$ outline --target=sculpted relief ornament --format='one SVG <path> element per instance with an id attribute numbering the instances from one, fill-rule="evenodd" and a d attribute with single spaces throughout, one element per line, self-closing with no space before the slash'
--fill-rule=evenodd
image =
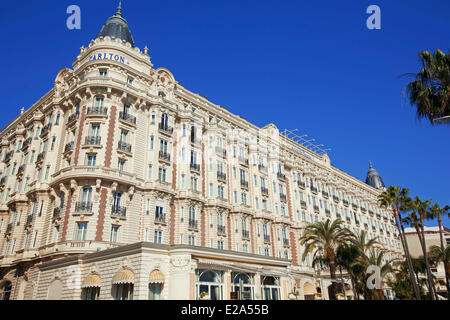
<path id="1" fill-rule="evenodd" d="M 190 269 L 189 265 L 191 260 L 190 256 L 185 256 L 181 257 L 175 257 L 170 259 L 170 263 L 171 265 L 175 270 L 186 271 L 190 270 Z"/>

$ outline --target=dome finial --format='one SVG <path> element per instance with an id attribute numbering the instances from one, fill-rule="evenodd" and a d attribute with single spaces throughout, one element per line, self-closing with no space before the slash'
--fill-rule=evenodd
<path id="1" fill-rule="evenodd" d="M 119 5 L 115 14 L 116 15 L 122 16 L 122 10 L 121 1 L 119 1 Z"/>
<path id="2" fill-rule="evenodd" d="M 372 169 L 373 167 L 372 163 L 373 162 L 369 161 L 369 169 Z"/>

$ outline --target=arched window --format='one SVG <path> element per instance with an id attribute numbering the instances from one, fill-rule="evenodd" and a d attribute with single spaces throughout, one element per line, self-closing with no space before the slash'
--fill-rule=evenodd
<path id="1" fill-rule="evenodd" d="M 238 299 L 241 300 L 253 300 L 254 291 L 254 287 L 252 277 L 251 275 L 244 273 L 239 273 L 233 272 L 232 275 L 232 291 L 234 292 L 238 292 Z"/>
<path id="2" fill-rule="evenodd" d="M 280 292 L 281 290 L 279 277 L 269 276 L 265 276 L 261 278 L 262 287 L 261 285 L 263 301 L 264 300 L 280 300 Z"/>
<path id="3" fill-rule="evenodd" d="M 0 288 L 0 300 L 7 301 L 5 300 L 10 300 L 11 293 L 12 289 L 12 283 L 8 281 L 7 280 Z"/>
<path id="4" fill-rule="evenodd" d="M 221 300 L 223 292 L 222 273 L 221 271 L 209 270 L 205 270 L 197 269 L 196 275 L 197 273 L 196 291 L 197 299 L 201 297 L 202 295 L 207 294 L 211 300 Z"/>

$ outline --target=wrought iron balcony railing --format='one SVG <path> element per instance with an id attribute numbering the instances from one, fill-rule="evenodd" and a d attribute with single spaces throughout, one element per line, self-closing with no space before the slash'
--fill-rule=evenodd
<path id="1" fill-rule="evenodd" d="M 136 117 L 131 115 L 132 114 L 125 113 L 121 111 L 119 114 L 119 119 L 131 124 L 135 125 L 136 123 Z"/>
<path id="2" fill-rule="evenodd" d="M 131 144 L 125 143 L 127 142 L 119 141 L 118 144 L 118 149 L 122 151 L 124 151 L 130 153 L 131 153 L 132 148 Z"/>
<path id="3" fill-rule="evenodd" d="M 101 143 L 101 136 L 87 136 L 85 139 L 85 144 L 88 145 L 100 145 Z"/>
<path id="4" fill-rule="evenodd" d="M 159 159 L 162 160 L 166 161 L 170 161 L 170 154 L 164 151 L 160 151 L 159 154 Z"/>
<path id="5" fill-rule="evenodd" d="M 105 107 L 101 107 L 98 106 L 94 107 L 88 107 L 87 110 L 87 114 L 90 115 L 106 115 L 107 113 L 107 108 Z"/>
<path id="6" fill-rule="evenodd" d="M 164 133 L 170 135 L 174 134 L 173 133 L 174 128 L 173 130 L 173 128 L 168 126 L 168 125 L 161 123 L 159 123 L 159 130 Z"/>
<path id="7" fill-rule="evenodd" d="M 126 217 L 126 207 L 125 207 L 118 205 L 113 205 L 111 211 L 111 215 L 117 217 L 122 217 L 122 218 Z"/>
<path id="8" fill-rule="evenodd" d="M 92 206 L 93 206 L 92 202 L 77 202 L 75 208 L 75 212 L 78 213 L 83 213 L 92 212 Z"/>

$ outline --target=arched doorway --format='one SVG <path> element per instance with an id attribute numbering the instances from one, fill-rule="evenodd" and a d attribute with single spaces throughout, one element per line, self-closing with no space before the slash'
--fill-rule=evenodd
<path id="1" fill-rule="evenodd" d="M 12 287 L 12 283 L 8 281 L 5 281 L 0 287 L 0 300 L 4 301 L 9 300 L 10 300 L 11 296 Z"/>
<path id="2" fill-rule="evenodd" d="M 254 290 L 253 277 L 250 275 L 245 273 L 241 273 L 233 272 L 232 275 L 232 292 L 240 292 L 241 288 L 241 284 L 242 285 L 242 289 L 240 299 L 243 300 L 253 300 L 254 298 Z"/>
<path id="3" fill-rule="evenodd" d="M 48 289 L 48 293 L 47 298 L 49 300 L 61 300 L 63 287 L 62 281 L 58 279 L 55 279 L 50 285 Z"/>
<path id="4" fill-rule="evenodd" d="M 204 292 L 209 295 L 211 300 L 219 300 L 223 299 L 223 279 L 222 275 L 223 275 L 221 271 L 209 270 L 205 270 L 197 269 L 197 276 L 196 291 L 197 299 L 199 299 Z"/>
<path id="5" fill-rule="evenodd" d="M 280 281 L 279 277 L 269 276 L 263 276 L 261 279 L 261 284 L 262 296 L 263 300 L 280 300 L 281 298 L 280 291 L 281 293 Z"/>
<path id="6" fill-rule="evenodd" d="M 315 296 L 317 292 L 313 284 L 309 283 L 310 282 L 305 282 L 304 286 L 303 287 L 304 299 L 307 300 L 315 300 Z"/>

